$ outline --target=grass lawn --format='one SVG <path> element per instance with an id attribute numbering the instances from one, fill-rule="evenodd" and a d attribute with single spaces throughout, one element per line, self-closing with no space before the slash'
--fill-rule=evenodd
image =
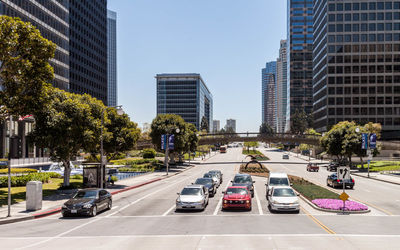
<path id="1" fill-rule="evenodd" d="M 293 184 L 293 188 L 298 192 L 311 201 L 315 199 L 339 199 L 339 195 L 327 189 L 307 181 L 302 178 L 295 176 L 291 176 L 289 175 L 290 182 Z"/>
<path id="2" fill-rule="evenodd" d="M 43 186 L 43 197 L 45 197 L 54 194 L 55 192 L 60 186 L 63 182 L 63 178 L 51 178 L 49 182 L 50 183 L 44 183 Z M 11 190 L 11 194 L 12 204 L 20 202 L 25 200 L 26 198 L 26 187 L 24 186 L 22 187 L 12 187 Z M 0 188 L 0 206 L 7 205 L 8 197 L 8 188 L 6 187 L 4 188 Z M 82 180 L 76 179 L 70 179 L 70 184 L 78 188 L 82 187 Z"/>
<path id="3" fill-rule="evenodd" d="M 370 170 L 371 172 L 388 171 L 400 171 L 400 161 L 372 161 L 370 165 Z M 364 163 L 364 168 L 367 168 L 369 164 L 365 163 Z M 356 168 L 361 168 L 361 164 L 360 164 L 356 166 L 358 167 Z"/>
<path id="4" fill-rule="evenodd" d="M 206 154 L 206 153 L 198 151 L 196 151 L 196 153 L 195 157 L 200 157 Z M 189 160 L 189 155 L 190 154 L 186 153 L 184 155 L 184 160 Z M 191 159 L 193 159 L 193 155 L 191 155 Z"/>

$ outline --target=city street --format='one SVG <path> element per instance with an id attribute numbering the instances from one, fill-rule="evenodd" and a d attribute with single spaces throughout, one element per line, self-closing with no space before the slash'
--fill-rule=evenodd
<path id="1" fill-rule="evenodd" d="M 255 196 L 252 200 L 252 211 L 221 211 L 222 191 L 229 185 L 245 156 L 241 154 L 241 148 L 229 148 L 226 154 L 217 153 L 204 163 L 196 166 L 178 175 L 113 196 L 113 209 L 102 213 L 95 217 L 62 218 L 60 214 L 40 219 L 0 226 L 2 249 L 72 249 L 76 248 L 93 249 L 229 249 L 335 249 L 339 248 L 344 249 L 397 249 L 400 242 L 398 227 L 400 223 L 400 203 L 396 197 L 397 186 L 365 179 L 356 178 L 355 190 L 347 190 L 351 198 L 356 199 L 370 206 L 372 211 L 366 214 L 356 214 L 346 215 L 317 211 L 301 200 L 301 214 L 285 213 L 272 213 L 268 210 L 265 195 L 265 178 L 255 177 Z M 181 191 L 184 186 L 192 183 L 206 172 L 213 169 L 222 170 L 224 180 L 215 197 L 211 198 L 204 212 L 175 212 L 176 193 Z M 324 185 L 328 172 L 324 169 L 314 173 L 307 173 L 305 161 L 291 155 L 289 160 L 282 160 L 282 152 L 268 150 L 263 150 L 273 163 L 265 163 L 271 171 L 280 171 L 294 175 L 303 176 L 316 183 Z"/>

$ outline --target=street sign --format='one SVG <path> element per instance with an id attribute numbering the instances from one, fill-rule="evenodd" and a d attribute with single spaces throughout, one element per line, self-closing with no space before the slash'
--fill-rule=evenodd
<path id="1" fill-rule="evenodd" d="M 369 145 L 370 149 L 376 149 L 376 141 L 377 137 L 375 133 L 371 133 L 373 134 L 370 134 L 369 141 Z"/>
<path id="2" fill-rule="evenodd" d="M 175 149 L 174 148 L 174 135 L 170 135 L 168 139 L 168 148 L 171 150 Z"/>
<path id="3" fill-rule="evenodd" d="M 349 180 L 350 178 L 350 167 L 338 167 L 337 170 L 337 176 L 339 180 Z"/>
<path id="4" fill-rule="evenodd" d="M 338 197 L 343 201 L 344 201 L 348 200 L 349 196 L 349 195 L 344 192 L 342 192 L 342 194 Z"/>
<path id="5" fill-rule="evenodd" d="M 362 149 L 368 149 L 368 134 L 366 133 L 362 133 Z"/>

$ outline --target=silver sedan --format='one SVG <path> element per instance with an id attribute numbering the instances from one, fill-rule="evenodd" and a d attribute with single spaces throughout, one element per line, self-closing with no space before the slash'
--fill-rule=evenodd
<path id="1" fill-rule="evenodd" d="M 202 185 L 189 185 L 184 188 L 180 193 L 177 193 L 178 197 L 176 201 L 176 210 L 204 210 L 205 208 L 208 204 L 209 199 L 209 195 L 208 191 L 206 187 Z"/>

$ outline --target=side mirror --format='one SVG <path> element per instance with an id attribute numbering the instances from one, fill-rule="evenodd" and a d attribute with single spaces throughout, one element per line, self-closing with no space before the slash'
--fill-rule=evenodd
<path id="1" fill-rule="evenodd" d="M 252 181 L 252 183 L 255 183 L 255 181 Z"/>
<path id="2" fill-rule="evenodd" d="M 177 193 L 177 195 L 180 195 L 180 193 Z"/>
<path id="3" fill-rule="evenodd" d="M 293 183 L 290 183 L 290 186 L 293 186 Z"/>
<path id="4" fill-rule="evenodd" d="M 193 185 L 195 183 L 192 182 L 191 184 Z"/>
<path id="5" fill-rule="evenodd" d="M 230 182 L 233 183 L 232 179 Z"/>
<path id="6" fill-rule="evenodd" d="M 222 191 L 222 194 L 225 194 L 225 191 Z"/>
<path id="7" fill-rule="evenodd" d="M 267 182 L 266 184 L 265 182 L 265 186 L 268 186 Z"/>
<path id="8" fill-rule="evenodd" d="M 300 196 L 300 193 L 297 193 L 297 196 Z"/>

